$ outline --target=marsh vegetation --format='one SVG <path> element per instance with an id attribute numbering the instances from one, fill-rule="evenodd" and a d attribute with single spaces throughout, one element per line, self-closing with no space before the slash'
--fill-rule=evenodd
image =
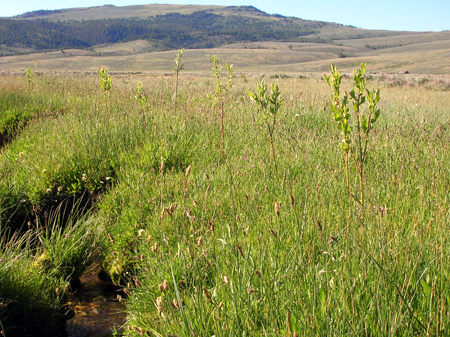
<path id="1" fill-rule="evenodd" d="M 64 335 L 66 294 L 76 289 L 76 281 L 89 265 L 97 261 L 112 280 L 124 289 L 127 318 L 123 334 L 131 336 L 379 336 L 448 335 L 450 322 L 449 199 L 449 91 L 431 80 L 409 85 L 393 85 L 383 77 L 366 78 L 368 90 L 380 88 L 379 117 L 367 143 L 363 177 L 356 166 L 347 166 L 330 106 L 332 91 L 322 76 L 266 78 L 280 104 L 273 113 L 250 101 L 248 93 L 261 79 L 243 76 L 234 78 L 219 115 L 215 100 L 215 77 L 179 73 L 174 114 L 175 77 L 157 76 L 113 75 L 107 92 L 102 91 L 97 76 L 35 76 L 30 87 L 25 76 L 0 76 L 0 125 L 4 141 L 0 157 L 0 329 L 5 336 Z M 352 91 L 354 79 L 342 77 L 341 90 Z M 363 182 L 364 198 L 349 196 L 349 191 L 358 191 Z"/>

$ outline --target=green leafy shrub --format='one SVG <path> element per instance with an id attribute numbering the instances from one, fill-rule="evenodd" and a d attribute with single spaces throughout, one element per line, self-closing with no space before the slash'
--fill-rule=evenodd
<path id="1" fill-rule="evenodd" d="M 368 150 L 369 135 L 374 123 L 377 121 L 380 115 L 380 110 L 377 106 L 380 99 L 380 89 L 369 91 L 366 87 L 365 70 L 366 72 L 366 63 L 361 63 L 361 69 L 354 70 L 353 74 L 354 88 L 350 93 L 350 100 L 346 91 L 341 98 L 340 88 L 342 77 L 334 65 L 332 65 L 332 76 L 324 75 L 327 82 L 333 90 L 331 108 L 333 113 L 333 117 L 341 134 L 341 141 L 340 146 L 344 154 L 345 162 L 346 182 L 348 193 L 363 206 L 364 204 L 364 168 L 368 155 L 367 148 Z M 350 192 L 349 171 L 349 161 L 351 158 L 353 162 L 359 179 L 359 189 L 360 195 L 359 200 Z M 354 110 L 353 125 L 351 123 L 350 109 L 347 105 L 352 105 Z M 362 107 L 367 100 L 368 106 L 368 112 L 364 113 Z"/>
<path id="2" fill-rule="evenodd" d="M 34 84 L 34 80 L 37 68 L 38 60 L 35 60 L 34 68 L 28 67 L 26 71 L 26 75 L 27 81 L 29 85 L 29 88 L 32 89 Z"/>
<path id="3" fill-rule="evenodd" d="M 267 127 L 267 131 L 269 135 L 269 140 L 271 148 L 272 157 L 276 173 L 278 171 L 277 167 L 275 151 L 274 144 L 274 134 L 276 123 L 277 114 L 284 100 L 280 98 L 281 92 L 279 88 L 278 84 L 272 84 L 270 94 L 267 90 L 267 86 L 262 78 L 258 83 L 254 92 L 250 91 L 248 94 L 251 100 L 257 104 L 259 113 L 262 115 L 262 124 L 265 124 Z M 261 131 L 263 129 L 260 124 Z"/>
<path id="4" fill-rule="evenodd" d="M 110 75 L 108 75 L 107 69 L 99 66 L 98 70 L 99 80 L 100 87 L 103 93 L 105 103 L 106 111 L 109 112 L 108 101 L 108 93 L 112 87 L 112 79 Z"/>

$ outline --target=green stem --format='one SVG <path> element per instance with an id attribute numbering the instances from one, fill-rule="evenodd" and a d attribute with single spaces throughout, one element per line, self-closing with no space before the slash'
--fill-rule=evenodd
<path id="1" fill-rule="evenodd" d="M 175 98 L 174 111 L 174 115 L 178 114 L 177 113 L 177 99 L 178 95 L 177 97 L 178 81 L 178 71 L 176 72 L 176 76 L 175 93 Z"/>
<path id="2" fill-rule="evenodd" d="M 221 99 L 221 116 L 220 114 L 221 122 L 221 149 L 223 153 L 224 151 L 224 101 L 225 100 Z"/>
<path id="3" fill-rule="evenodd" d="M 351 196 L 350 192 L 349 181 L 349 167 L 348 163 L 349 159 L 349 155 L 348 152 L 346 152 L 345 157 L 346 173 L 346 183 L 348 195 Z"/>
<path id="4" fill-rule="evenodd" d="M 276 161 L 274 146 L 273 141 L 273 131 L 275 124 L 275 118 L 274 120 L 274 125 L 272 129 L 271 129 L 269 124 L 266 120 L 266 124 L 269 132 L 271 148 L 273 163 L 274 161 L 275 170 L 276 174 L 278 173 Z"/>

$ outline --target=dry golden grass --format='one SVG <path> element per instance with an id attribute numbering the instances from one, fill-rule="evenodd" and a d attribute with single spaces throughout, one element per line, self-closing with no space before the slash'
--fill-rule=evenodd
<path id="1" fill-rule="evenodd" d="M 423 32 L 419 33 L 409 32 L 404 32 L 404 35 L 389 36 L 383 37 L 373 38 L 351 39 L 339 40 L 333 41 L 337 44 L 341 44 L 347 46 L 358 47 L 366 49 L 366 45 L 373 47 L 385 48 L 389 48 L 408 45 L 417 45 L 419 44 L 437 41 L 446 41 L 450 40 L 450 31 L 445 31 L 441 32 Z"/>
<path id="2" fill-rule="evenodd" d="M 83 8 L 78 8 L 62 9 L 60 13 L 45 16 L 46 19 L 57 21 L 58 20 L 75 20 L 79 21 L 83 20 L 104 19 L 108 19 L 134 17 L 146 19 L 150 16 L 161 15 L 174 12 L 182 14 L 190 14 L 197 11 L 207 11 L 211 13 L 227 15 L 238 14 L 255 17 L 262 15 L 258 12 L 255 12 L 244 9 L 234 9 L 227 6 L 190 5 L 148 4 L 150 5 L 120 6 L 102 6 Z"/>
<path id="3" fill-rule="evenodd" d="M 372 53 L 357 53 L 347 48 L 342 53 L 348 53 L 354 57 L 339 58 L 337 54 L 341 51 L 339 47 L 305 44 L 305 48 L 297 44 L 292 49 L 275 47 L 268 49 L 248 49 L 226 48 L 186 50 L 183 60 L 187 72 L 210 73 L 209 57 L 213 54 L 217 54 L 221 60 L 234 64 L 236 73 L 288 73 L 321 72 L 328 71 L 331 63 L 337 64 L 342 71 L 350 71 L 362 62 L 368 63 L 371 72 L 379 72 L 394 73 L 407 69 L 410 73 L 425 74 L 450 74 L 450 48 L 429 50 L 416 50 L 412 46 L 390 50 L 376 51 Z M 174 51 L 156 52 L 125 55 L 116 55 L 99 57 L 97 53 L 90 51 L 69 50 L 64 53 L 58 52 L 43 53 L 17 56 L 9 56 L 0 58 L 0 69 L 4 72 L 22 72 L 34 63 L 34 59 L 39 59 L 38 72 L 75 72 L 79 73 L 96 71 L 99 66 L 106 66 L 110 71 L 120 72 L 172 73 Z M 116 49 L 118 53 L 126 53 L 125 49 Z"/>
<path id="4" fill-rule="evenodd" d="M 368 31 L 345 27 L 321 29 L 319 34 L 310 37 L 324 37 L 336 39 L 340 35 L 348 37 L 344 40 L 334 40 L 330 43 L 269 42 L 235 43 L 212 49 L 202 49 L 186 50 L 183 61 L 187 72 L 210 73 L 209 57 L 215 53 L 224 61 L 234 64 L 236 72 L 249 73 L 287 73 L 322 72 L 329 70 L 330 63 L 337 64 L 342 71 L 350 71 L 362 62 L 367 62 L 372 72 L 395 73 L 404 70 L 419 74 L 450 74 L 450 31 L 417 33 L 411 32 L 385 32 L 383 37 L 350 39 L 351 34 L 363 34 L 372 36 L 382 31 Z M 137 40 L 113 45 L 101 45 L 88 50 L 69 50 L 0 57 L 0 72 L 22 72 L 34 63 L 35 58 L 39 60 L 38 72 L 93 72 L 100 66 L 104 66 L 113 72 L 172 73 L 174 51 L 156 52 L 156 45 L 150 41 Z M 100 11 L 108 12 L 110 18 L 113 14 L 108 11 L 121 11 L 122 15 L 128 10 L 142 7 L 142 14 L 147 10 L 155 14 L 172 11 L 186 13 L 207 8 L 212 11 L 232 12 L 233 8 L 214 6 L 176 6 L 148 5 L 146 6 L 112 7 L 100 7 L 90 8 L 85 12 Z M 83 13 L 78 9 L 71 9 L 68 13 Z M 248 11 L 243 10 L 246 16 Z"/>
<path id="5" fill-rule="evenodd" d="M 112 45 L 98 46 L 92 49 L 98 53 L 111 53 L 130 52 L 134 52 L 136 53 L 148 50 L 148 49 L 152 48 L 152 44 L 146 40 L 136 40 L 128 42 L 121 43 L 117 43 Z"/>

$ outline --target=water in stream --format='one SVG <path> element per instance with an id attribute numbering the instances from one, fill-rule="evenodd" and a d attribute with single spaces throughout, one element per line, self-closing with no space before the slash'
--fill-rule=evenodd
<path id="1" fill-rule="evenodd" d="M 103 281 L 98 278 L 98 273 L 101 268 L 97 265 L 90 268 L 81 278 L 81 286 L 69 299 L 68 306 L 74 312 L 74 317 L 67 321 L 66 331 L 69 337 L 105 337 L 113 335 L 113 326 L 120 333 L 115 336 L 120 336 L 121 328 L 125 321 L 126 316 L 124 303 L 121 300 L 120 288 L 114 285 L 109 281 Z"/>

